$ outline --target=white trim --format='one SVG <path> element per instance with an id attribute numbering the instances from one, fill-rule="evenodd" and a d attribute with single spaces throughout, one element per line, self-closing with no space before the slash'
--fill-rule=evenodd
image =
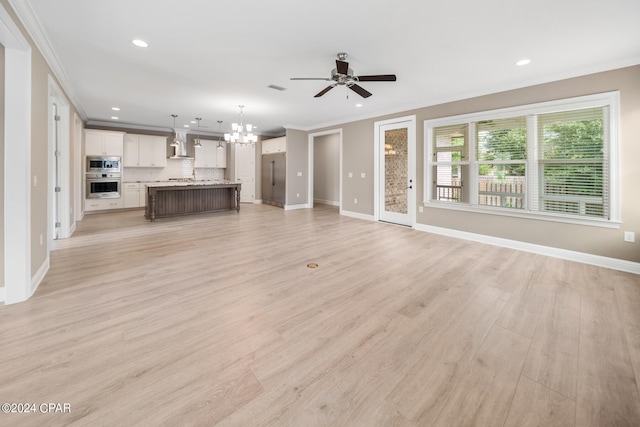
<path id="1" fill-rule="evenodd" d="M 308 134 L 308 177 L 309 175 L 307 194 L 310 208 L 313 208 L 314 198 L 314 151 L 315 138 L 321 136 L 337 134 L 339 135 L 339 192 L 338 190 L 339 197 L 338 206 L 342 206 L 342 194 L 343 182 L 342 178 L 343 156 L 343 132 L 342 128 Z"/>
<path id="2" fill-rule="evenodd" d="M 613 269 L 632 273 L 636 274 L 640 274 L 640 263 L 574 251 L 540 245 L 507 239 L 456 230 L 421 224 L 417 224 L 415 229 L 419 231 L 442 235 L 467 240 L 543 255 Z"/>
<path id="3" fill-rule="evenodd" d="M 0 42 L 5 48 L 5 73 L 4 186 L 4 303 L 9 304 L 24 301 L 29 298 L 31 278 L 31 92 L 31 58 L 32 52 L 31 47 L 4 7 L 0 4 Z M 47 177 L 40 177 L 45 182 Z"/>
<path id="4" fill-rule="evenodd" d="M 424 170 L 423 193 L 423 206 L 480 213 L 568 223 L 608 228 L 619 228 L 621 222 L 620 189 L 619 130 L 619 90 L 576 97 L 472 113 L 427 120 L 424 121 L 424 153 L 423 166 Z M 609 220 L 558 214 L 540 211 L 508 209 L 481 206 L 474 202 L 460 203 L 441 202 L 432 200 L 433 182 L 432 164 L 433 146 L 432 135 L 434 127 L 478 122 L 482 120 L 506 118 L 521 115 L 527 116 L 605 106 L 609 108 L 610 115 L 608 120 L 610 131 L 609 136 L 609 166 Z M 470 135 L 470 163 L 470 173 L 473 173 L 474 157 L 474 144 L 473 135 Z M 533 185 L 526 185 L 529 189 L 527 195 L 527 207 L 531 206 L 532 200 L 531 193 Z M 528 138 L 532 132 L 529 128 L 531 120 L 527 118 Z M 529 180 L 534 179 L 537 173 L 534 169 L 529 176 Z M 535 162 L 536 158 L 530 158 L 529 162 Z M 529 146 L 528 155 L 533 151 Z"/>
<path id="5" fill-rule="evenodd" d="M 317 199 L 317 198 L 313 200 L 315 205 L 315 203 L 317 203 L 335 206 L 340 206 L 340 204 L 339 202 L 321 199 Z"/>
<path id="6" fill-rule="evenodd" d="M 253 202 L 253 204 L 262 204 L 262 199 L 255 199 Z"/>
<path id="7" fill-rule="evenodd" d="M 408 193 L 407 205 L 409 224 L 401 224 L 413 227 L 416 223 L 416 191 L 417 187 L 416 172 L 416 164 L 417 160 L 416 155 L 417 136 L 416 131 L 416 115 L 411 115 L 374 122 L 374 220 L 381 220 L 380 206 L 381 194 L 381 181 L 385 178 L 380 174 L 381 166 L 381 143 L 380 132 L 382 127 L 395 124 L 402 125 L 408 129 L 408 165 L 407 176 L 413 180 L 413 190 Z"/>
<path id="8" fill-rule="evenodd" d="M 284 208 L 285 211 L 292 210 L 302 209 L 306 209 L 310 208 L 309 204 L 297 204 L 295 205 L 285 205 Z"/>
<path id="9" fill-rule="evenodd" d="M 370 215 L 356 212 L 343 210 L 341 208 L 340 212 L 340 216 L 341 215 L 353 218 L 371 221 L 376 221 L 376 220 L 373 215 Z"/>
<path id="10" fill-rule="evenodd" d="M 76 109 L 80 114 L 84 121 L 87 121 L 87 116 L 68 76 L 61 62 L 58 58 L 47 35 L 45 30 L 34 11 L 29 1 L 15 0 L 8 0 L 8 1 L 29 35 L 60 83 L 64 90 L 68 95 Z"/>
<path id="11" fill-rule="evenodd" d="M 29 298 L 33 295 L 44 278 L 50 267 L 50 259 L 48 255 L 47 257 L 31 280 L 30 291 Z"/>
<path id="12" fill-rule="evenodd" d="M 0 288 L 0 302 L 4 302 L 6 297 L 5 296 L 5 287 L 3 286 L 1 287 Z"/>
<path id="13" fill-rule="evenodd" d="M 62 239 L 70 237 L 71 219 L 70 209 L 72 198 L 70 183 L 70 151 L 70 112 L 69 103 L 61 89 L 53 77 L 48 75 L 49 108 L 48 113 L 48 144 L 49 148 L 48 163 L 50 165 L 49 182 L 55 184 L 55 167 L 56 161 L 54 156 L 56 137 L 55 133 L 56 127 L 53 117 L 54 110 L 53 104 L 57 105 L 57 115 L 61 118 L 58 122 L 58 148 L 60 152 L 59 165 L 59 175 L 61 186 L 58 211 L 60 215 L 59 220 L 61 224 L 59 238 Z M 54 214 L 53 210 L 55 205 L 53 200 L 55 196 L 53 185 L 49 185 L 48 208 L 48 224 L 51 229 L 48 238 L 48 248 L 52 247 L 51 243 L 55 238 Z"/>

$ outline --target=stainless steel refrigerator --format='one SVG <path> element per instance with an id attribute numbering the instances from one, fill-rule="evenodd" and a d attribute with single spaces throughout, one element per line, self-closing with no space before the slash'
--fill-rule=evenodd
<path id="1" fill-rule="evenodd" d="M 286 160 L 286 153 L 275 153 L 271 154 L 262 154 L 262 199 L 264 203 L 281 207 L 284 207 L 285 203 Z"/>

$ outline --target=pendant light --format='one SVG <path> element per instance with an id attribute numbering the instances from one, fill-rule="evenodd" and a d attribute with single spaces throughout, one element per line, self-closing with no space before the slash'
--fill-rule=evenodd
<path id="1" fill-rule="evenodd" d="M 203 119 L 201 118 L 197 118 L 196 116 L 195 120 L 197 121 L 197 133 L 196 138 L 194 141 L 194 147 L 197 148 L 201 148 L 202 146 L 200 139 L 199 131 L 200 121 Z"/>
<path id="2" fill-rule="evenodd" d="M 223 122 L 224 121 L 218 120 L 219 127 L 219 131 L 218 140 L 217 149 L 221 150 L 224 149 L 224 146 L 222 142 L 222 133 L 221 126 Z"/>
<path id="3" fill-rule="evenodd" d="M 175 147 L 179 147 L 180 145 L 180 143 L 177 136 L 176 125 L 176 118 L 179 117 L 175 114 L 171 114 L 171 115 L 173 118 L 173 124 L 174 136 L 173 140 L 170 144 L 170 146 Z"/>

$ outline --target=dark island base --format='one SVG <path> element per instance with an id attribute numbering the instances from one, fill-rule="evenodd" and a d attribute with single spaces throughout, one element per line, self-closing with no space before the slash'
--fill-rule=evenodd
<path id="1" fill-rule="evenodd" d="M 157 218 L 221 211 L 234 210 L 240 211 L 240 184 L 213 184 L 211 185 L 192 185 L 159 187 L 151 186 L 147 188 L 147 204 L 144 217 L 152 222 Z"/>

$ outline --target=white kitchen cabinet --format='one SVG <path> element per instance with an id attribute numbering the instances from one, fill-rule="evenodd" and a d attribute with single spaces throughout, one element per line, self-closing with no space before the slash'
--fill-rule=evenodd
<path id="1" fill-rule="evenodd" d="M 282 152 L 286 152 L 286 137 L 277 137 L 279 138 L 274 138 L 262 141 L 262 154 L 268 154 Z"/>
<path id="2" fill-rule="evenodd" d="M 218 142 L 210 140 L 201 140 L 202 147 L 195 149 L 195 153 L 194 168 L 226 168 L 227 164 L 226 162 L 227 154 L 226 142 L 222 143 L 222 149 L 218 149 Z"/>
<path id="3" fill-rule="evenodd" d="M 123 151 L 124 133 L 122 132 L 95 130 L 89 130 L 85 130 L 85 155 L 112 156 L 123 156 Z"/>
<path id="4" fill-rule="evenodd" d="M 124 195 L 123 199 L 124 204 L 124 208 L 131 208 L 140 207 L 140 183 L 123 183 Z"/>
<path id="5" fill-rule="evenodd" d="M 119 209 L 123 207 L 123 202 L 122 198 L 106 198 L 104 199 L 85 199 L 85 211 L 94 211 L 115 209 Z"/>
<path id="6" fill-rule="evenodd" d="M 123 165 L 126 167 L 165 167 L 167 154 L 166 149 L 166 137 L 149 135 L 135 134 L 126 134 L 124 140 L 124 156 Z"/>

